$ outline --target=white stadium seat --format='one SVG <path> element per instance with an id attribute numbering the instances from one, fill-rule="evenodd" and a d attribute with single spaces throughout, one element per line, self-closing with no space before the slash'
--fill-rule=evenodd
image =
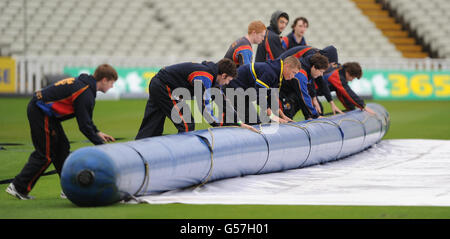
<path id="1" fill-rule="evenodd" d="M 447 49 L 450 47 L 450 41 L 448 37 L 450 34 L 450 1 L 446 0 L 430 0 L 426 1 L 418 0 L 387 0 L 386 2 L 394 9 L 396 13 L 408 23 L 410 28 L 418 34 L 418 36 L 424 40 L 425 44 L 429 45 L 431 49 L 437 53 L 439 57 L 446 58 L 450 58 L 450 55 Z"/>
<path id="2" fill-rule="evenodd" d="M 143 56 L 145 53 L 155 57 L 173 55 L 218 59 L 223 57 L 230 44 L 238 38 L 246 34 L 248 22 L 259 19 L 268 25 L 272 13 L 276 10 L 284 10 L 289 14 L 291 22 L 282 34 L 286 35 L 291 31 L 290 26 L 296 17 L 301 16 L 308 18 L 310 26 L 305 36 L 308 44 L 320 48 L 330 45 L 337 46 L 341 58 L 357 56 L 367 57 L 376 56 L 403 57 L 382 33 L 356 6 L 352 0 L 287 0 L 281 1 L 239 0 L 198 0 L 190 1 L 168 0 L 136 0 L 130 1 L 112 0 L 34 0 L 26 1 L 28 42 L 30 53 L 50 55 L 70 55 L 97 54 L 115 56 Z M 387 0 L 388 4 L 395 9 L 434 50 L 438 51 L 440 56 L 450 57 L 448 48 L 449 40 L 442 40 L 450 34 L 450 0 Z M 23 1 L 11 0 L 0 0 L 0 21 L 1 47 L 8 46 L 19 54 L 21 48 L 13 42 L 23 38 L 25 20 L 23 14 L 24 8 Z M 49 44 L 39 44 L 43 41 L 49 41 Z"/>

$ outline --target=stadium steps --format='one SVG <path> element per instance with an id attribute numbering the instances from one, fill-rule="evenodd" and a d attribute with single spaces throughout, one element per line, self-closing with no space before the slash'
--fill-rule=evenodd
<path id="1" fill-rule="evenodd" d="M 416 39 L 409 36 L 412 35 L 408 31 L 404 30 L 402 25 L 397 22 L 396 19 L 389 15 L 389 11 L 384 9 L 382 4 L 379 3 L 375 0 L 352 0 L 355 4 L 361 11 L 365 15 L 374 23 L 377 28 L 381 30 L 384 35 L 395 45 L 396 49 L 400 51 L 405 58 L 422 58 L 429 57 L 428 53 L 424 51 L 423 47 L 417 43 Z"/>

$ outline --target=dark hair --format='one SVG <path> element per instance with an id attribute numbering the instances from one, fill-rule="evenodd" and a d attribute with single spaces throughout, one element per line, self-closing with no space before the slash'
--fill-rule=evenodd
<path id="1" fill-rule="evenodd" d="M 348 62 L 343 65 L 343 66 L 346 72 L 348 72 L 350 76 L 356 77 L 356 78 L 360 79 L 362 76 L 362 70 L 360 64 L 357 62 Z"/>
<path id="2" fill-rule="evenodd" d="M 282 12 L 278 18 L 277 19 L 277 20 L 282 17 L 286 18 L 288 22 L 289 20 L 289 16 L 286 12 Z"/>
<path id="3" fill-rule="evenodd" d="M 217 63 L 218 67 L 218 74 L 226 74 L 229 76 L 234 77 L 237 75 L 236 64 L 231 60 L 227 58 L 223 58 Z"/>
<path id="4" fill-rule="evenodd" d="M 297 17 L 294 21 L 291 27 L 293 30 L 297 24 L 297 22 L 301 20 L 305 23 L 307 24 L 307 28 L 309 27 L 309 23 L 307 19 L 304 17 Z"/>
<path id="5" fill-rule="evenodd" d="M 278 34 L 282 34 L 281 33 L 278 27 L 278 21 L 281 17 L 286 18 L 289 23 L 289 15 L 285 12 L 284 12 L 277 10 L 271 15 L 270 22 L 270 26 L 274 29 L 272 30 Z"/>
<path id="6" fill-rule="evenodd" d="M 103 64 L 99 66 L 98 66 L 95 71 L 93 75 L 96 81 L 99 81 L 103 79 L 103 78 L 107 78 L 109 80 L 107 81 L 112 80 L 116 81 L 118 79 L 118 75 L 115 69 L 111 66 L 107 64 Z"/>
<path id="7" fill-rule="evenodd" d="M 328 69 L 329 65 L 329 63 L 328 58 L 324 56 L 317 52 L 318 53 L 316 53 L 310 57 L 310 63 L 311 67 L 313 66 L 317 69 Z"/>

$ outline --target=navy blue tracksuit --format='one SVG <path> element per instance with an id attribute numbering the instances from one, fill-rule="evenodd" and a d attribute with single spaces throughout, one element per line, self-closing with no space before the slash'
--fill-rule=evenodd
<path id="1" fill-rule="evenodd" d="M 264 62 L 268 60 L 274 60 L 280 56 L 285 50 L 282 45 L 282 42 L 280 36 L 275 31 L 273 26 L 269 26 L 268 28 L 267 26 L 266 34 L 264 39 L 258 46 L 255 58 L 255 62 Z"/>
<path id="2" fill-rule="evenodd" d="M 31 154 L 28 161 L 22 170 L 15 178 L 12 183 L 13 183 L 17 191 L 23 194 L 28 194 L 42 174 L 49 166 L 52 162 L 60 176 L 64 161 L 70 152 L 70 145 L 61 124 L 61 121 L 76 117 L 80 131 L 93 143 L 97 145 L 103 143 L 102 139 L 97 135 L 98 130 L 92 121 L 92 114 L 94 108 L 97 88 L 95 79 L 91 75 L 81 74 L 80 77 L 64 79 L 42 90 L 36 92 L 28 105 L 27 114 L 31 132 L 32 141 L 35 149 Z"/>
<path id="3" fill-rule="evenodd" d="M 292 32 L 287 35 L 288 36 L 282 37 L 282 43 L 283 47 L 287 50 L 292 48 L 294 47 L 301 46 L 305 46 L 307 45 L 304 35 L 302 38 L 300 42 L 298 43 L 297 44 L 297 40 L 295 36 L 294 31 L 292 31 Z"/>
<path id="4" fill-rule="evenodd" d="M 232 43 L 225 55 L 224 58 L 227 58 L 231 60 L 235 63 L 237 67 L 242 66 L 240 65 L 251 64 L 252 62 L 253 54 L 253 50 L 250 41 L 245 37 L 243 37 Z"/>
<path id="5" fill-rule="evenodd" d="M 296 46 L 291 48 L 290 48 L 284 52 L 280 55 L 280 58 L 283 59 L 287 58 L 289 56 L 293 56 L 299 59 L 304 56 L 312 55 L 319 51 L 317 49 L 310 46 Z"/>
<path id="6" fill-rule="evenodd" d="M 308 46 L 298 46 L 288 50 L 281 55 L 279 58 L 284 59 L 289 56 L 294 56 L 300 60 L 301 66 L 306 72 L 309 80 L 308 87 L 309 94 L 312 98 L 316 96 L 316 88 L 319 88 L 329 103 L 332 99 L 332 97 L 326 81 L 320 76 L 314 79 L 311 74 L 311 67 L 310 59 L 315 53 L 320 51 L 318 49 Z"/>
<path id="7" fill-rule="evenodd" d="M 293 118 L 298 111 L 301 110 L 305 118 L 317 118 L 319 115 L 312 103 L 312 99 L 315 95 L 315 84 L 310 72 L 311 68 L 309 62 L 309 58 L 319 50 L 310 46 L 309 46 L 298 46 L 291 48 L 280 55 L 281 60 L 291 56 L 293 56 L 300 60 L 302 64 L 302 69 L 296 74 L 294 79 L 288 82 L 281 87 L 280 94 L 280 101 L 282 102 L 283 110 L 286 116 Z M 316 80 L 322 82 L 322 78 Z M 305 56 L 307 60 L 304 59 Z"/>
<path id="8" fill-rule="evenodd" d="M 236 78 L 230 82 L 230 84 L 226 87 L 236 89 L 241 88 L 244 90 L 251 88 L 255 88 L 259 94 L 259 88 L 267 89 L 269 94 L 267 100 L 270 101 L 270 96 L 271 90 L 278 90 L 281 86 L 283 82 L 282 67 L 283 69 L 283 60 L 278 59 L 272 61 L 272 60 L 265 62 L 257 62 L 239 67 Z M 251 124 L 260 123 L 258 116 L 256 121 L 251 121 L 249 117 L 250 115 L 250 111 L 255 110 L 250 104 L 251 100 L 247 96 L 245 100 L 246 107 L 245 116 L 240 115 L 239 117 L 244 120 L 244 123 Z M 238 106 L 236 99 L 234 99 L 234 107 L 236 110 Z M 271 106 L 268 104 L 269 108 Z M 251 113 L 255 113 L 255 111 Z"/>
<path id="9" fill-rule="evenodd" d="M 211 88 L 217 85 L 216 80 L 218 72 L 218 67 L 216 63 L 205 61 L 201 63 L 191 63 L 191 62 L 176 64 L 162 68 L 151 80 L 149 86 L 149 96 L 145 110 L 145 114 L 138 133 L 136 139 L 162 135 L 164 128 L 164 122 L 166 117 L 172 120 L 179 132 L 187 132 L 195 129 L 195 123 L 191 113 L 189 116 L 184 110 L 187 107 L 182 107 L 187 99 L 181 99 L 173 96 L 172 92 L 178 88 L 183 88 L 189 90 L 191 96 L 194 96 L 194 82 L 200 82 L 202 86 L 202 96 Z M 220 120 L 214 116 L 212 106 L 212 98 L 207 94 L 207 98 L 197 99 L 201 101 L 201 113 L 206 109 L 207 113 L 203 115 L 209 118 L 206 120 L 214 126 L 223 124 L 223 115 Z M 176 115 L 178 123 L 172 117 L 173 108 L 178 114 Z"/>
<path id="10" fill-rule="evenodd" d="M 280 90 L 280 99 L 282 106 L 283 113 L 288 117 L 292 119 L 296 114 L 300 109 L 306 119 L 311 118 L 317 118 L 319 115 L 312 103 L 312 99 L 308 91 L 308 82 L 309 82 L 307 73 L 305 70 L 301 69 L 295 76 L 292 80 L 285 82 L 282 86 Z"/>

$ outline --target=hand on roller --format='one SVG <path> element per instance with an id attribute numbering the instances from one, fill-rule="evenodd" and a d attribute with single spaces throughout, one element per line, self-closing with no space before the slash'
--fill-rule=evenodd
<path id="1" fill-rule="evenodd" d="M 330 103 L 334 116 L 336 113 L 336 112 L 342 114 L 344 114 L 335 104 L 333 101 L 328 102 Z"/>
<path id="2" fill-rule="evenodd" d="M 312 100 L 313 105 L 316 110 L 319 114 L 322 114 L 322 111 L 317 99 L 317 97 L 313 97 Z"/>
<path id="3" fill-rule="evenodd" d="M 102 132 L 97 132 L 97 135 L 105 142 L 114 142 L 115 140 L 115 138 L 109 135 Z"/>
<path id="4" fill-rule="evenodd" d="M 283 111 L 279 110 L 279 114 L 282 119 L 286 121 L 286 123 L 289 122 L 294 122 L 292 119 L 285 115 Z"/>
<path id="5" fill-rule="evenodd" d="M 366 106 L 367 107 L 363 108 L 363 111 L 365 111 L 372 115 L 376 115 L 376 111 L 375 113 L 373 110 Z"/>
<path id="6" fill-rule="evenodd" d="M 271 120 L 272 120 L 278 123 L 287 123 L 288 121 L 273 114 L 271 116 Z"/>
<path id="7" fill-rule="evenodd" d="M 261 132 L 251 126 L 241 122 L 238 122 L 238 125 L 242 128 L 250 130 L 256 133 L 260 133 Z"/>
<path id="8" fill-rule="evenodd" d="M 293 120 L 288 117 L 280 110 L 279 111 L 280 117 L 276 116 L 270 108 L 267 109 L 267 114 L 270 118 L 273 121 L 279 123 L 284 123 L 293 122 Z"/>

